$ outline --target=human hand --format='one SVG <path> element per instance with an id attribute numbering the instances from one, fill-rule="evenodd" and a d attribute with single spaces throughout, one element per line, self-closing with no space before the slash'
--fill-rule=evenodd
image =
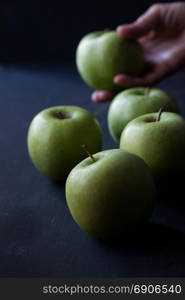
<path id="1" fill-rule="evenodd" d="M 138 77 L 129 76 L 125 74 L 119 74 L 114 77 L 113 82 L 125 88 L 136 86 L 146 86 L 151 85 L 171 73 L 175 71 L 184 65 L 185 65 L 185 2 L 173 2 L 175 3 L 155 4 L 153 5 L 132 24 L 117 26 L 117 34 L 128 39 L 137 39 L 141 44 L 144 50 L 145 66 L 145 71 L 143 75 Z M 100 102 L 114 98 L 114 93 L 107 91 L 95 91 L 92 95 L 92 102 Z"/>

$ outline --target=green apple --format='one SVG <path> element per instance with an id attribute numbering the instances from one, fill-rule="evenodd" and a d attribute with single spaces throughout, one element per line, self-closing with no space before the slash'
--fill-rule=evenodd
<path id="1" fill-rule="evenodd" d="M 136 156 L 120 149 L 113 149 L 97 153 L 92 157 L 87 158 L 78 164 L 70 173 L 66 182 L 66 197 L 68 206 L 73 218 L 80 227 L 88 233 L 97 238 L 104 239 L 119 236 L 132 230 L 136 229 L 137 226 L 145 221 L 150 215 L 154 207 L 155 201 L 155 187 L 152 175 L 150 170 L 143 160 Z"/>
<path id="2" fill-rule="evenodd" d="M 155 88 L 139 87 L 134 87 L 136 88 L 131 88 L 121 92 L 115 97 L 111 104 L 109 108 L 108 115 L 108 125 L 110 133 L 114 140 L 119 143 L 120 138 L 122 131 L 129 122 L 139 116 L 142 115 L 159 111 L 161 106 L 165 111 L 178 112 L 178 108 L 176 104 L 170 96 L 165 92 L 159 89 Z"/>
<path id="3" fill-rule="evenodd" d="M 78 70 L 81 76 L 86 83 L 90 86 L 95 89 L 102 90 L 120 90 L 119 86 L 114 84 L 113 81 L 114 76 L 121 73 L 125 73 L 131 75 L 138 75 L 142 72 L 144 63 L 143 55 L 143 51 L 141 45 L 137 41 L 133 40 L 126 40 L 120 36 L 114 31 L 104 30 L 106 31 L 100 31 L 88 34 L 81 40 L 77 48 L 76 57 L 76 62 Z"/>
<path id="4" fill-rule="evenodd" d="M 135 154 L 142 158 L 151 169 L 156 180 L 156 182 L 162 182 L 167 179 L 185 174 L 185 120 L 180 115 L 170 112 L 146 114 L 135 119 L 128 124 L 123 131 L 120 140 L 120 148 Z"/>
<path id="5" fill-rule="evenodd" d="M 34 164 L 39 171 L 47 176 L 51 179 L 57 181 L 63 180 L 74 166 L 86 157 L 86 155 L 81 147 L 82 144 L 87 144 L 91 152 L 94 153 L 101 150 L 102 140 L 102 132 L 99 124 L 92 114 L 88 111 L 80 107 L 74 106 L 58 106 L 54 107 L 51 107 L 42 111 L 35 116 L 30 125 L 28 133 L 28 148 L 29 154 Z"/>

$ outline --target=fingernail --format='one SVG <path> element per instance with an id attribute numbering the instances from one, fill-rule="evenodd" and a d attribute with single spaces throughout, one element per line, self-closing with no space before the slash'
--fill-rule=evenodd
<path id="1" fill-rule="evenodd" d="M 92 94 L 91 98 L 92 102 L 96 103 L 97 101 L 98 103 L 99 96 L 98 98 L 97 92 L 96 92 Z"/>
<path id="2" fill-rule="evenodd" d="M 120 85 L 118 84 L 122 84 L 122 82 L 124 79 L 124 75 L 120 74 L 119 74 L 115 76 L 113 80 L 114 83 Z"/>

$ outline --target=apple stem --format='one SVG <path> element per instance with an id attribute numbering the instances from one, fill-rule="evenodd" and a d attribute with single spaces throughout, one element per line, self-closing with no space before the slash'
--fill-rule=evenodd
<path id="1" fill-rule="evenodd" d="M 92 154 L 90 152 L 87 146 L 87 145 L 84 144 L 81 146 L 87 154 L 92 160 L 94 163 L 96 161 Z"/>
<path id="2" fill-rule="evenodd" d="M 165 109 L 161 108 L 160 109 L 157 115 L 156 120 L 156 121 L 160 121 L 161 117 L 161 115 L 164 110 Z"/>

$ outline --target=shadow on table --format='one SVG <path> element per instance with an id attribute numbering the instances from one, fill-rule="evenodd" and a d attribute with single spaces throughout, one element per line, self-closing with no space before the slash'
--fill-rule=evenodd
<path id="1" fill-rule="evenodd" d="M 135 250 L 138 249 L 142 250 L 144 249 L 148 252 L 149 248 L 156 249 L 160 247 L 166 246 L 169 245 L 169 247 L 176 245 L 184 245 L 185 247 L 185 233 L 166 227 L 163 225 L 156 224 L 152 223 L 148 223 L 139 227 L 138 229 L 128 234 L 124 234 L 121 238 L 117 239 L 112 239 L 105 241 L 101 241 L 99 242 L 103 244 L 111 247 L 128 249 L 131 248 Z"/>

